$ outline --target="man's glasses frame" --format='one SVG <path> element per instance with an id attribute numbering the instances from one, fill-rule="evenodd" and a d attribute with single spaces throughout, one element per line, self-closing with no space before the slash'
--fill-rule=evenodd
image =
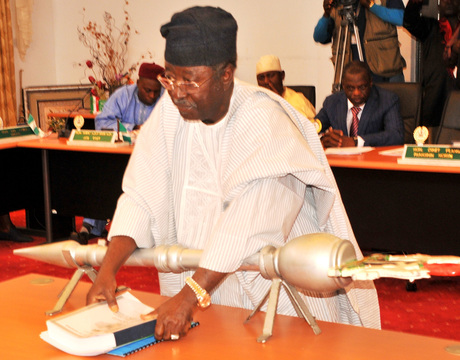
<path id="1" fill-rule="evenodd" d="M 185 81 L 180 82 L 167 77 L 163 74 L 159 74 L 157 78 L 161 85 L 168 91 L 173 91 L 176 87 L 181 90 L 190 94 L 190 93 L 194 93 L 198 91 L 201 86 L 212 78 L 214 76 L 212 76 L 205 80 L 199 83 L 198 83 L 194 81 Z"/>

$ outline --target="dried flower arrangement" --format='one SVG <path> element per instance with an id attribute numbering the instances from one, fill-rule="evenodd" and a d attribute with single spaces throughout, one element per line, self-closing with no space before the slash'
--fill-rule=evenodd
<path id="1" fill-rule="evenodd" d="M 60 130 L 64 129 L 66 121 L 66 118 L 52 116 L 55 111 L 50 109 L 49 108 L 48 121 L 48 131 L 50 131 L 54 133 L 59 133 Z"/>
<path id="2" fill-rule="evenodd" d="M 135 70 L 138 64 L 134 64 L 126 70 L 126 64 L 128 52 L 128 46 L 131 34 L 130 17 L 128 11 L 124 8 L 124 22 L 120 28 L 116 26 L 115 20 L 109 12 L 105 12 L 103 17 L 104 25 L 100 26 L 96 22 L 88 21 L 82 28 L 78 27 L 79 40 L 88 48 L 92 59 L 87 61 L 83 64 L 78 65 L 85 67 L 85 74 L 94 86 L 92 94 L 101 99 L 106 99 L 110 93 L 120 86 L 127 84 L 132 83 L 131 77 Z M 125 1 L 125 8 L 129 2 Z M 88 70 L 92 75 L 87 75 Z"/>

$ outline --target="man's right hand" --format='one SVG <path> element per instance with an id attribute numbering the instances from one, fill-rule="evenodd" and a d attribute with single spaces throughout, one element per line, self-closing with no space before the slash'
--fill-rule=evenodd
<path id="1" fill-rule="evenodd" d="M 119 269 L 138 246 L 132 238 L 125 236 L 117 236 L 112 238 L 109 245 L 95 282 L 87 294 L 87 304 L 104 301 L 106 300 L 108 305 L 112 311 L 117 312 L 118 310 L 118 306 L 116 300 L 116 292 L 117 286 L 115 276 Z"/>
<path id="2" fill-rule="evenodd" d="M 343 132 L 340 130 L 336 130 L 331 127 L 322 135 L 321 140 L 321 142 L 324 148 L 335 147 L 341 147 L 342 145 Z"/>
<path id="3" fill-rule="evenodd" d="M 108 278 L 104 278 L 104 275 L 98 274 L 96 280 L 90 289 L 87 295 L 87 305 L 98 302 L 107 301 L 107 304 L 113 312 L 118 312 L 119 308 L 116 299 L 116 295 L 115 295 L 117 287 L 115 276 L 105 276 Z"/>
<path id="4" fill-rule="evenodd" d="M 324 0 L 323 5 L 324 13 L 324 17 L 329 17 L 332 9 L 332 6 L 335 0 Z"/>

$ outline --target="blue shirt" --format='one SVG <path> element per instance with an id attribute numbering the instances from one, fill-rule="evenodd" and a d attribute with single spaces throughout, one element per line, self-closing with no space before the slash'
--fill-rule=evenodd
<path id="1" fill-rule="evenodd" d="M 117 130 L 117 118 L 121 121 L 128 131 L 132 131 L 136 125 L 139 126 L 143 124 L 147 119 L 163 93 L 164 89 L 162 87 L 160 97 L 151 105 L 146 105 L 138 98 L 138 89 L 136 84 L 124 86 L 116 90 L 109 98 L 105 104 L 101 113 L 96 116 L 95 123 L 96 130 L 107 129 Z"/>

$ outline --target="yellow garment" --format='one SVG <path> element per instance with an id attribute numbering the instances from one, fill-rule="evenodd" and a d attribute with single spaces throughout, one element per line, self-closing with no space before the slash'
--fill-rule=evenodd
<path id="1" fill-rule="evenodd" d="M 314 107 L 308 99 L 301 93 L 295 91 L 287 87 L 284 87 L 284 92 L 282 97 L 289 103 L 298 111 L 303 115 L 309 119 L 313 123 L 316 115 L 316 111 Z"/>

